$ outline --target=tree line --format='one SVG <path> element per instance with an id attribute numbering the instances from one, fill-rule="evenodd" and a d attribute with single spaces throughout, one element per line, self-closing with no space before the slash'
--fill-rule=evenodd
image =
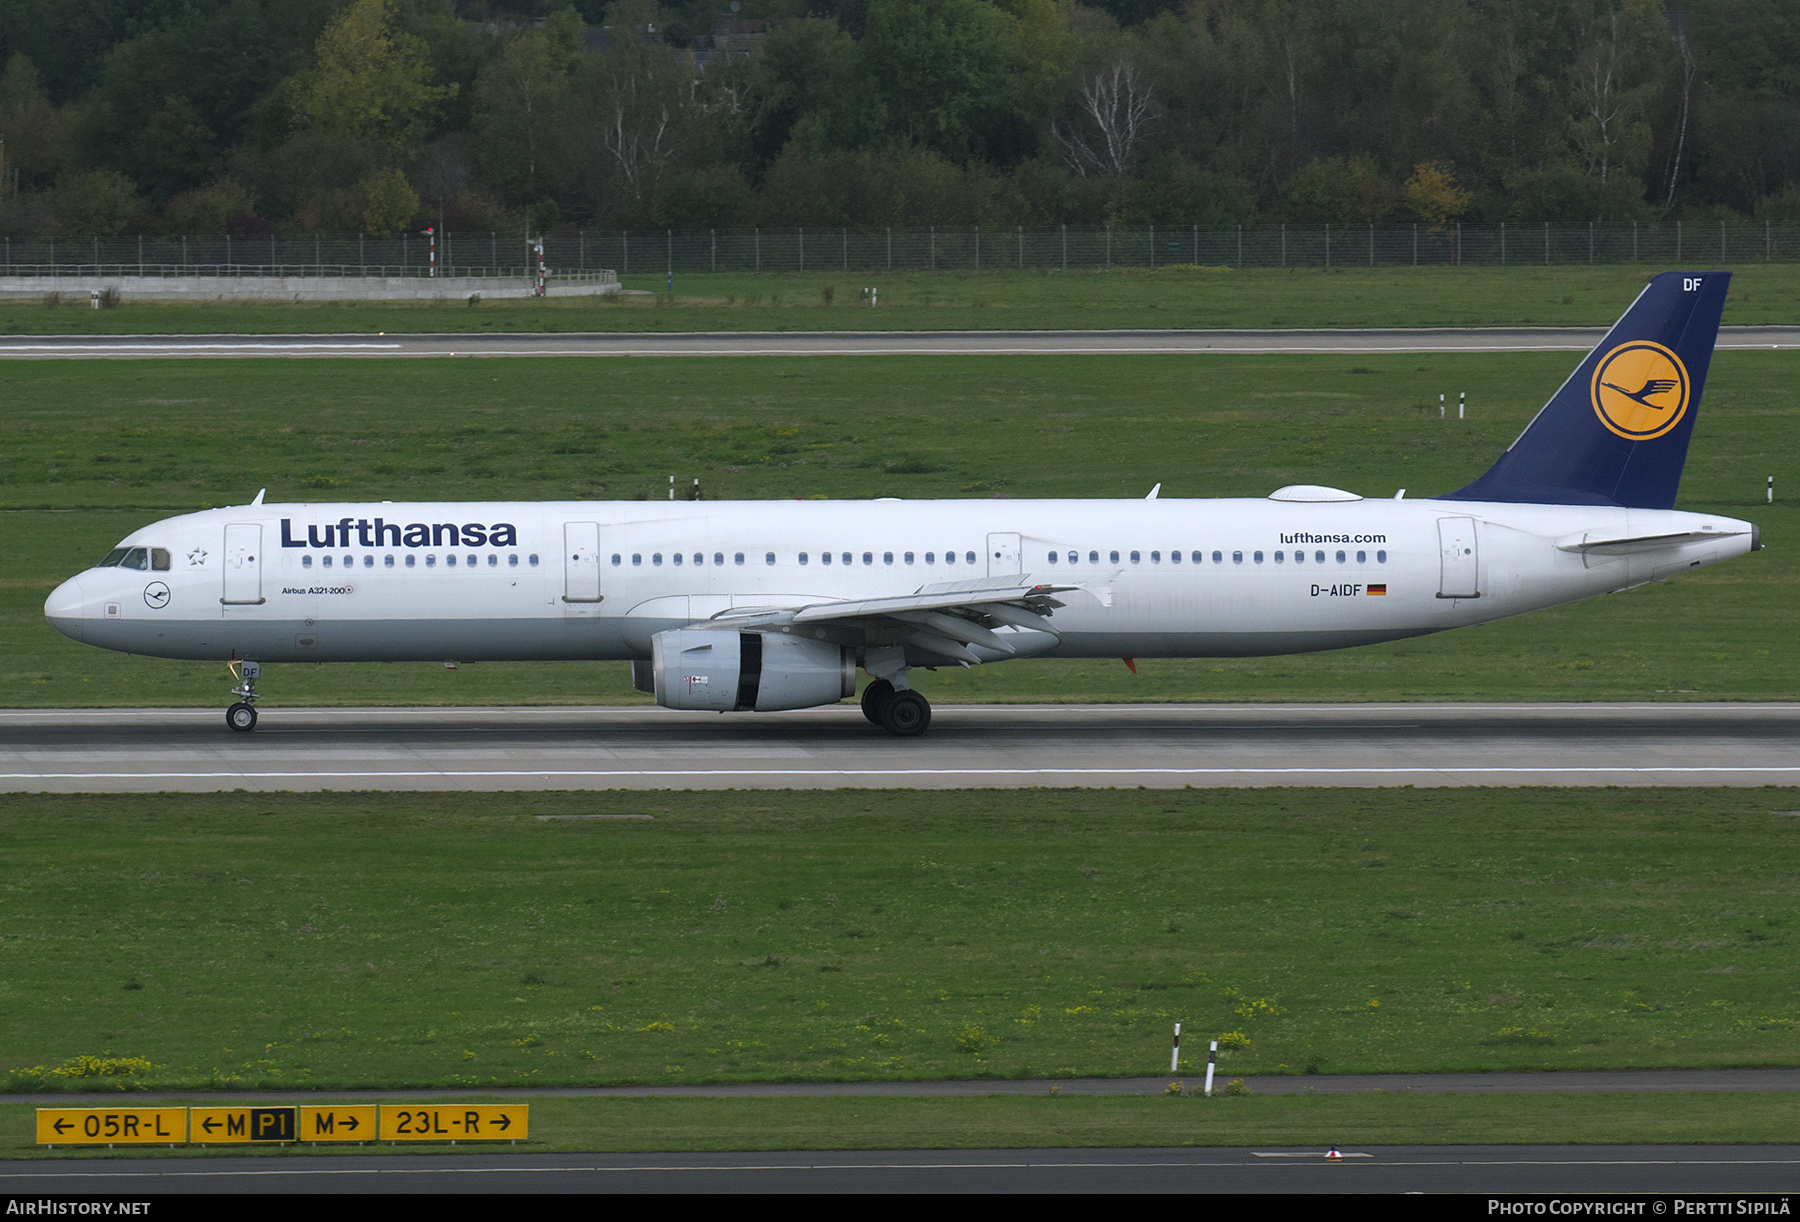
<path id="1" fill-rule="evenodd" d="M 1800 6 L 1789 0 L 1693 0 L 1673 11 L 1644 0 L 746 0 L 727 13 L 725 0 L 546 0 L 0 0 L 0 230 L 15 235 L 390 233 L 439 225 L 454 231 L 544 231 L 567 225 L 623 227 L 1185 225 L 1573 222 L 1800 223 Z"/>

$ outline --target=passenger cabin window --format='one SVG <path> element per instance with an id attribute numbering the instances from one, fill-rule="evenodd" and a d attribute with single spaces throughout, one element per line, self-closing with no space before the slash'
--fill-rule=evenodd
<path id="1" fill-rule="evenodd" d="M 1134 564 L 1140 563 L 1141 559 L 1141 556 L 1139 552 L 1134 550 L 1130 554 L 1130 561 Z"/>
<path id="2" fill-rule="evenodd" d="M 528 558 L 528 562 L 530 566 L 535 567 L 539 566 L 539 557 L 535 554 L 530 554 Z M 634 556 L 634 563 L 636 563 L 636 559 Z"/>
<path id="3" fill-rule="evenodd" d="M 384 555 L 384 567 L 389 568 L 395 567 L 395 560 L 394 555 Z"/>
<path id="4" fill-rule="evenodd" d="M 826 552 L 821 554 L 821 563 L 825 565 L 830 565 L 832 562 L 832 553 Z"/>
<path id="5" fill-rule="evenodd" d="M 1384 564 L 1387 562 L 1387 554 L 1385 550 L 1378 550 L 1376 554 L 1377 556 L 1377 562 Z"/>
<path id="6" fill-rule="evenodd" d="M 447 554 L 446 559 L 446 565 L 449 567 L 455 567 L 457 564 L 457 557 L 453 554 Z M 329 558 L 327 558 L 327 562 L 329 562 Z"/>
<path id="7" fill-rule="evenodd" d="M 1253 559 L 1255 563 L 1260 564 L 1264 562 L 1264 553 L 1259 550 L 1253 553 Z"/>
<path id="8" fill-rule="evenodd" d="M 910 565 L 914 564 L 915 554 L 909 551 L 904 553 L 903 559 L 905 564 Z"/>
<path id="9" fill-rule="evenodd" d="M 740 552 L 734 554 L 734 563 L 740 566 L 745 563 L 745 554 Z"/>
<path id="10" fill-rule="evenodd" d="M 1120 553 L 1115 550 L 1110 552 L 1110 562 L 1116 564 L 1120 561 Z"/>
<path id="11" fill-rule="evenodd" d="M 972 565 L 976 563 L 976 552 L 970 551 L 965 553 L 965 559 L 966 563 Z"/>
<path id="12" fill-rule="evenodd" d="M 776 563 L 776 554 L 772 552 L 768 552 L 765 556 L 765 564 L 772 566 Z"/>
<path id="13" fill-rule="evenodd" d="M 798 562 L 802 565 L 807 565 L 809 562 L 809 557 L 808 553 L 802 552 L 798 554 Z"/>
<path id="14" fill-rule="evenodd" d="M 437 562 L 436 554 L 426 554 L 426 567 L 435 567 Z"/>
<path id="15" fill-rule="evenodd" d="M 622 555 L 616 553 L 611 555 L 611 564 L 616 567 L 621 565 L 622 561 Z"/>
<path id="16" fill-rule="evenodd" d="M 713 563 L 717 566 L 721 566 L 725 563 L 723 553 L 715 553 Z M 738 559 L 741 564 L 742 558 L 740 553 Z"/>
<path id="17" fill-rule="evenodd" d="M 416 566 L 416 556 L 410 553 L 405 556 L 405 567 L 411 568 Z"/>
<path id="18" fill-rule="evenodd" d="M 313 566 L 313 557 L 310 555 L 302 555 L 301 562 L 302 567 L 308 569 Z M 409 556 L 409 564 L 412 558 Z"/>
<path id="19" fill-rule="evenodd" d="M 1366 563 L 1367 559 L 1367 552 L 1359 550 L 1356 554 L 1356 560 L 1358 564 Z"/>

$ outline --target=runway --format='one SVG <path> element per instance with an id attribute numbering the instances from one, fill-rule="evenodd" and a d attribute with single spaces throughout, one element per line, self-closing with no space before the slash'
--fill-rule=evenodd
<path id="1" fill-rule="evenodd" d="M 0 336 L 0 359 L 130 358 L 678 356 L 855 355 L 1284 354 L 1588 351 L 1605 335 L 1607 328 L 1492 327 L 1486 328 L 1190 330 L 618 333 L 524 334 L 57 336 Z M 1720 328 L 1718 350 L 1800 348 L 1800 326 L 1747 326 Z"/>
<path id="2" fill-rule="evenodd" d="M 221 710 L 0 710 L 0 792 L 98 792 L 336 790 L 510 790 L 1050 787 L 1800 785 L 1800 704 L 939 705 L 926 737 L 897 740 L 872 728 L 852 704 L 776 715 L 681 713 L 654 707 L 287 709 L 265 702 L 258 731 L 238 735 L 226 729 Z"/>
<path id="3" fill-rule="evenodd" d="M 1247 1193 L 1395 1193 L 1718 1194 L 1785 1193 L 1800 1179 L 1800 1146 L 1371 1146 L 1346 1143 L 1338 1161 L 1326 1161 L 1323 1147 L 1295 1147 L 881 1151 L 783 1151 L 732 1153 L 366 1155 L 114 1158 L 0 1163 L 0 1195 L 78 1194 L 101 1197 L 183 1194 L 706 1193 Z M 1711 1210 L 1690 1206 L 1685 1212 L 1742 1213 L 1733 1200 Z M 1787 1217 L 1787 1202 L 1776 1200 L 1761 1211 Z M 1660 1201 L 1644 1213 L 1664 1214 L 1669 1208 Z M 1487 1216 L 1487 1200 L 1470 1205 Z"/>
<path id="4" fill-rule="evenodd" d="M 1163 1096 L 1173 1080 L 1182 1082 L 1191 1093 L 1201 1091 L 1205 1052 L 1200 1060 L 1172 1073 L 1151 1077 L 897 1080 L 590 1086 L 490 1087 L 472 1093 L 468 1088 L 417 1088 L 318 1094 L 320 1101 L 384 1102 L 437 1100 L 529 1102 L 532 1098 L 752 1098 L 1045 1096 Z M 1257 1095 L 1330 1095 L 1376 1093 L 1495 1095 L 1499 1094 L 1800 1093 L 1800 1067 L 1765 1068 L 1594 1070 L 1481 1073 L 1443 1073 L 1224 1075 L 1216 1085 L 1222 1090 L 1226 1078 L 1236 1078 Z M 293 1091 L 133 1091 L 132 1105 L 268 1105 L 292 1102 Z M 7 1102 L 48 1107 L 108 1106 L 119 1101 L 118 1091 L 12 1094 Z"/>

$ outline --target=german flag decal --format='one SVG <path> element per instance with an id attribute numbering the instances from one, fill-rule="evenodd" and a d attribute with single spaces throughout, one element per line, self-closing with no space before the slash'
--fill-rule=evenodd
<path id="1" fill-rule="evenodd" d="M 1387 593 L 1387 587 L 1384 582 L 1379 584 L 1370 584 L 1367 588 L 1367 594 L 1374 596 L 1385 596 Z"/>

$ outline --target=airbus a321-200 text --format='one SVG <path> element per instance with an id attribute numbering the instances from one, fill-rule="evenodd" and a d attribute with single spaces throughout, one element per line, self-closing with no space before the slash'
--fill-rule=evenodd
<path id="1" fill-rule="evenodd" d="M 60 585 L 45 603 L 49 622 L 75 641 L 132 654 L 229 662 L 238 680 L 225 721 L 234 731 L 254 728 L 263 663 L 610 659 L 631 662 L 634 682 L 670 709 L 761 712 L 827 705 L 855 695 L 859 667 L 870 676 L 860 700 L 869 720 L 896 736 L 923 733 L 932 710 L 907 681 L 912 668 L 986 665 L 1022 658 L 1242 657 L 1337 649 L 1422 635 L 1614 592 L 1758 549 L 1754 524 L 1673 508 L 1730 278 L 1726 272 L 1658 274 L 1492 468 L 1466 487 L 1434 497 L 1373 499 L 1313 484 L 1280 488 L 1265 499 L 655 502 L 276 504 L 255 503 L 174 517 L 132 532 L 97 565 Z"/>

